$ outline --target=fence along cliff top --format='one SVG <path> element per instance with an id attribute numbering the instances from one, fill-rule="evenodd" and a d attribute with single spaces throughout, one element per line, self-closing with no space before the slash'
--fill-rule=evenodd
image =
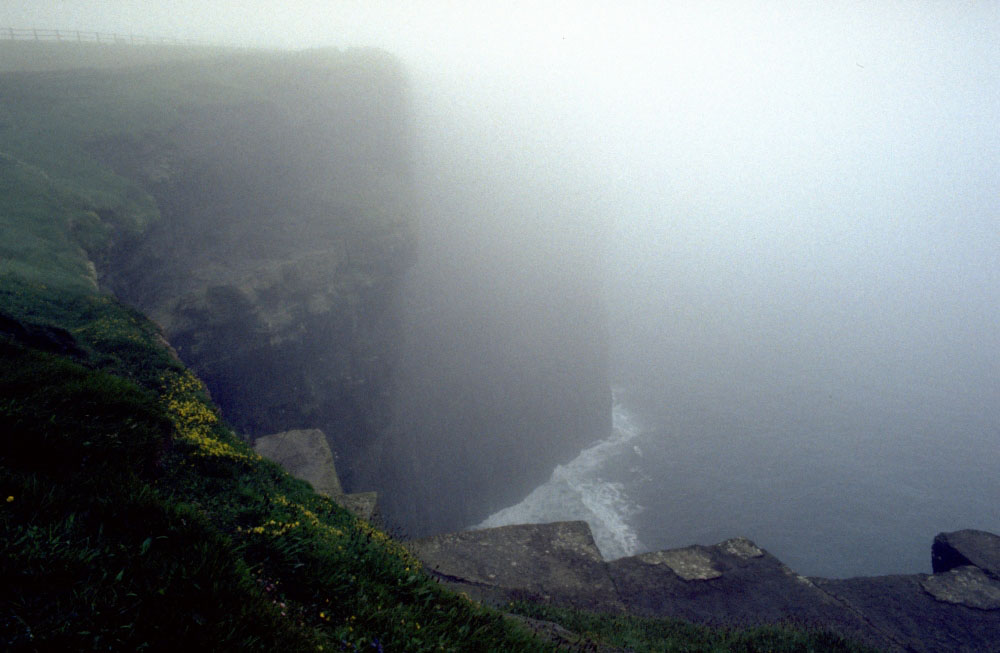
<path id="1" fill-rule="evenodd" d="M 21 29 L 3 26 L 0 30 L 0 41 L 31 41 L 133 45 L 178 45 L 212 47 L 227 47 L 219 44 L 193 39 L 186 39 L 167 37 L 154 37 L 132 34 L 111 33 L 95 31 L 47 29 Z"/>

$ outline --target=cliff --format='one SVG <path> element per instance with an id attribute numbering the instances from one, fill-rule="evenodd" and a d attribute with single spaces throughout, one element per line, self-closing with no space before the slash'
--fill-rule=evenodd
<path id="1" fill-rule="evenodd" d="M 553 464 L 606 429 L 608 400 L 602 319 L 588 276 L 533 275 L 535 303 L 484 296 L 462 349 L 488 348 L 476 367 L 452 369 L 433 353 L 398 350 L 408 323 L 398 301 L 417 251 L 410 225 L 405 81 L 395 60 L 370 51 L 293 54 L 219 52 L 142 58 L 141 64 L 106 68 L 83 47 L 50 59 L 75 67 L 0 74 L 0 402 L 0 639 L 8 650 L 207 650 L 556 650 L 523 627 L 570 646 L 610 648 L 539 620 L 510 618 L 441 587 L 412 554 L 337 502 L 367 510 L 369 494 L 352 503 L 339 492 L 378 487 L 400 515 L 439 527 L 477 517 L 544 478 Z M 610 611 L 641 605 L 620 590 L 628 570 L 612 577 L 578 524 L 524 562 L 535 578 L 515 590 L 543 603 L 560 593 L 567 602 Z M 272 453 L 267 433 L 304 428 L 314 446 L 321 426 L 342 466 L 344 484 L 322 476 L 327 497 L 261 457 L 245 439 Z M 736 635 L 740 645 L 777 650 L 860 650 L 842 640 L 786 628 Z M 399 368 L 430 362 L 427 380 L 442 379 L 456 402 L 476 404 L 472 410 L 449 414 L 439 393 L 400 398 Z M 660 556 L 675 576 L 690 560 L 723 567 L 722 554 L 779 564 L 744 542 L 719 550 Z M 980 552 L 937 547 L 942 566 L 958 564 L 957 580 L 982 582 Z M 551 542 L 522 527 L 493 549 L 497 562 Z M 733 632 L 698 630 L 672 646 L 736 646 Z M 487 592 L 511 577 L 511 564 L 472 580 Z M 501 330 L 488 318 L 499 307 L 521 306 L 517 322 Z M 963 588 L 935 580 L 925 590 L 947 601 Z M 755 605 L 737 585 L 723 599 L 749 610 Z M 549 595 L 543 571 L 559 570 L 563 584 Z M 706 564 L 695 564 L 691 582 L 715 580 Z M 679 586 L 660 564 L 662 594 Z M 512 361 L 503 343 L 524 344 Z M 462 414 L 461 425 L 440 420 L 450 414 Z M 462 584 L 464 570 L 442 579 Z"/>
<path id="2" fill-rule="evenodd" d="M 16 275 L 65 287 L 101 288 L 142 311 L 160 325 L 177 355 L 203 379 L 227 421 L 246 438 L 292 429 L 319 428 L 327 435 L 348 491 L 382 491 L 386 521 L 406 531 L 424 534 L 463 527 L 524 496 L 560 462 L 608 430 L 609 400 L 603 316 L 593 285 L 568 294 L 565 278 L 540 273 L 529 281 L 556 302 L 520 302 L 520 324 L 509 323 L 511 305 L 482 294 L 474 306 L 457 297 L 453 280 L 418 277 L 419 227 L 410 154 L 412 134 L 405 73 L 390 55 L 368 50 L 276 54 L 207 50 L 202 55 L 150 56 L 109 68 L 109 56 L 76 58 L 73 70 L 57 69 L 74 57 L 48 57 L 56 70 L 10 73 L 4 79 L 6 123 L 0 142 L 15 190 L 6 195 L 16 221 L 2 267 Z M 450 311 L 453 324 L 476 323 L 476 340 L 467 342 L 455 328 L 421 341 L 404 337 L 421 329 L 411 308 L 416 285 L 424 297 L 444 298 L 429 310 Z M 513 274 L 516 264 L 496 258 L 471 262 L 453 275 L 468 278 Z M 21 237 L 28 212 L 45 212 L 53 222 Z M 553 311 L 566 313 L 566 320 L 546 319 Z"/>

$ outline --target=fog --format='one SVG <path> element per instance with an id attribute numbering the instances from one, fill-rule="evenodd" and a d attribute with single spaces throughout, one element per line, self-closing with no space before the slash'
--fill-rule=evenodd
<path id="1" fill-rule="evenodd" d="M 482 301 L 487 287 L 493 308 L 471 307 L 466 314 L 515 312 L 540 275 L 565 274 L 600 258 L 615 380 L 647 434 L 645 470 L 632 498 L 643 506 L 641 544 L 651 549 L 746 534 L 804 573 L 850 574 L 918 571 L 929 567 L 928 543 L 937 531 L 960 528 L 999 529 L 1000 373 L 1000 5 L 993 2 L 327 2 L 311 1 L 9 2 L 0 7 L 0 25 L 113 31 L 282 48 L 376 46 L 400 55 L 410 74 L 415 187 L 419 189 L 426 272 L 456 279 L 476 261 L 502 261 L 520 273 L 495 277 L 488 265 L 456 283 L 444 304 Z M 456 315 L 426 330 L 446 334 L 465 318 Z"/>

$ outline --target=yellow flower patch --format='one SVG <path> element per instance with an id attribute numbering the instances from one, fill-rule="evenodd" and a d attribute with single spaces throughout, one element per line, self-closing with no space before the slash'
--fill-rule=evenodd
<path id="1" fill-rule="evenodd" d="M 229 443 L 221 441 L 213 433 L 219 422 L 218 417 L 202 398 L 204 394 L 204 386 L 191 372 L 185 371 L 180 373 L 169 373 L 163 377 L 164 391 L 161 396 L 161 400 L 175 428 L 176 437 L 196 446 L 195 455 L 207 457 L 220 457 L 242 462 L 249 462 L 262 460 L 258 454 L 238 448 Z"/>

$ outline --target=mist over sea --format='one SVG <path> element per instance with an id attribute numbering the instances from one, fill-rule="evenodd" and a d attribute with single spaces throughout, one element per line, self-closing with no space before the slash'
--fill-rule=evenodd
<path id="1" fill-rule="evenodd" d="M 477 527 L 573 519 L 587 520 L 606 559 L 660 549 L 714 543 L 740 535 L 749 537 L 801 574 L 830 577 L 930 572 L 930 543 L 937 532 L 967 528 L 1000 531 L 1000 481 L 996 472 L 997 425 L 987 417 L 949 410 L 947 402 L 926 405 L 918 412 L 889 398 L 874 398 L 867 406 L 819 413 L 804 405 L 800 411 L 726 408 L 691 396 L 655 401 L 648 388 L 643 391 L 616 390 L 613 434 L 553 471 L 552 478 L 519 503 L 491 516 Z"/>

